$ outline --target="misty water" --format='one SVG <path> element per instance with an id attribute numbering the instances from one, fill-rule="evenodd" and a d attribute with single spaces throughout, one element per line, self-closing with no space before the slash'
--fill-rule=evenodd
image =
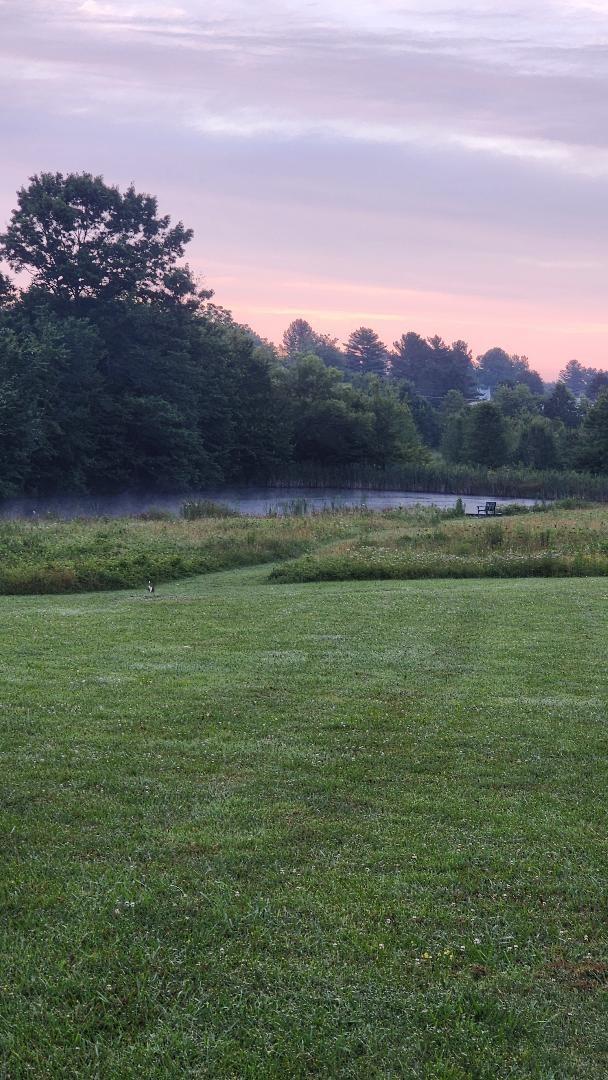
<path id="1" fill-rule="evenodd" d="M 442 508 L 453 507 L 460 496 L 430 493 L 331 488 L 321 490 L 302 487 L 271 489 L 260 487 L 210 489 L 188 494 L 164 494 L 126 493 L 120 495 L 51 497 L 47 498 L 22 497 L 4 500 L 0 504 L 0 517 L 34 519 L 48 516 L 66 519 L 78 517 L 115 517 L 137 515 L 154 508 L 178 514 L 185 500 L 208 499 L 252 516 L 262 516 L 272 513 L 290 513 L 296 508 L 301 512 L 311 512 L 334 508 L 360 506 L 373 510 L 420 505 L 431 505 Z M 538 500 L 519 498 L 501 498 L 483 495 L 461 496 L 467 512 L 475 513 L 477 506 L 489 499 L 496 501 L 499 506 L 516 503 L 523 506 L 533 506 Z"/>

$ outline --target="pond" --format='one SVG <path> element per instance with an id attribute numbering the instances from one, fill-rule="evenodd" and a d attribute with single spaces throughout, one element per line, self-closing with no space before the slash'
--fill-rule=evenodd
<path id="1" fill-rule="evenodd" d="M 208 499 L 252 516 L 263 516 L 271 512 L 280 514 L 293 512 L 308 513 L 325 509 L 359 506 L 374 510 L 421 505 L 431 505 L 442 508 L 454 507 L 458 495 L 435 494 L 431 492 L 381 491 L 358 489 L 329 488 L 320 490 L 301 487 L 277 488 L 247 487 L 211 489 L 189 494 L 131 494 L 100 496 L 75 496 L 40 498 L 14 498 L 0 502 L 0 518 L 30 518 L 49 516 L 67 519 L 78 517 L 115 517 L 137 515 L 153 507 L 178 514 L 184 502 L 189 499 Z M 516 503 L 523 506 L 534 506 L 539 500 L 519 498 L 501 498 L 482 494 L 473 496 L 461 496 L 466 510 L 474 513 L 478 504 L 482 504 L 488 499 L 495 500 L 499 506 Z"/>

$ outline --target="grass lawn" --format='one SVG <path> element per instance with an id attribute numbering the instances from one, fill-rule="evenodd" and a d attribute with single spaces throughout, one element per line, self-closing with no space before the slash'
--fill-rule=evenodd
<path id="1" fill-rule="evenodd" d="M 162 586 L 150 600 L 141 592 L 0 598 L 2 767 L 0 969 L 0 1077 L 182 1078 L 325 1077 L 390 1078 L 604 1077 L 608 1074 L 607 819 L 606 783 L 608 582 L 593 578 L 268 584 L 268 568 L 229 571 Z"/>

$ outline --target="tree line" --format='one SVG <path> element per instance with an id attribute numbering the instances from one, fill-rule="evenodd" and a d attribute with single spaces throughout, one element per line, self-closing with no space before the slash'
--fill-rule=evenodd
<path id="1" fill-rule="evenodd" d="M 389 350 L 370 327 L 357 328 L 343 345 L 298 318 L 288 327 L 278 350 L 214 302 L 212 290 L 202 288 L 183 259 L 192 232 L 159 213 L 156 200 L 129 187 L 125 192 L 90 174 L 44 173 L 34 177 L 17 193 L 17 205 L 0 240 L 0 256 L 10 273 L 0 275 L 0 494 L 190 489 L 214 484 L 257 481 L 299 464 L 337 467 L 363 463 L 374 466 L 440 460 L 495 466 L 512 463 L 541 468 L 608 470 L 608 376 L 571 361 L 555 386 L 548 389 L 526 359 L 494 348 L 474 361 L 467 344 L 405 333 Z"/>

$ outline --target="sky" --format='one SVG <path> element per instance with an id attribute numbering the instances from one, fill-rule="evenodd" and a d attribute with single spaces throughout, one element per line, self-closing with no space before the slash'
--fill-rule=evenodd
<path id="1" fill-rule="evenodd" d="M 18 188 L 37 171 L 87 171 L 158 196 L 160 209 L 195 230 L 188 263 L 236 318 L 278 343 L 287 324 L 298 315 L 342 340 L 358 325 L 373 326 L 388 345 L 408 330 L 468 341 L 475 355 L 495 345 L 529 357 L 532 367 L 553 378 L 570 358 L 608 369 L 608 0 L 332 0 L 4 0 L 0 2 L 0 228 L 8 220 Z"/>

